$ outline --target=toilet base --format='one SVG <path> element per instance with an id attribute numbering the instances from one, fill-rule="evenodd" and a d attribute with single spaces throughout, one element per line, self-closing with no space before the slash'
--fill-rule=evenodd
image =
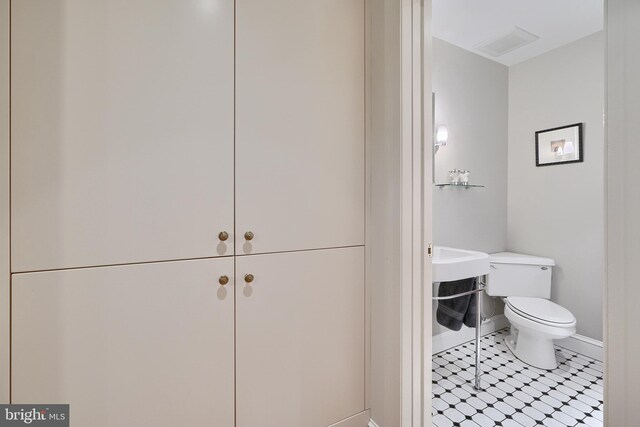
<path id="1" fill-rule="evenodd" d="M 505 308 L 505 315 L 511 324 L 511 334 L 505 340 L 505 344 L 515 356 L 517 358 L 527 364 L 537 368 L 548 370 L 556 369 L 558 365 L 556 358 L 554 344 L 554 339 L 561 339 L 569 337 L 576 333 L 575 323 L 565 326 L 552 326 L 533 321 L 516 313 L 507 305 Z"/>
<path id="2" fill-rule="evenodd" d="M 555 351 L 552 339 L 546 339 L 538 337 L 520 330 L 518 333 L 517 338 L 513 339 L 511 335 L 505 339 L 505 344 L 514 355 L 517 358 L 527 364 L 542 369 L 549 370 L 556 369 L 558 365 L 555 354 Z"/>

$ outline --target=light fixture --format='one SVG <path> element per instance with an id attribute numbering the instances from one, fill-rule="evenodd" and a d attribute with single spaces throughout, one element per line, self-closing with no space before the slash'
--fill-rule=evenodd
<path id="1" fill-rule="evenodd" d="M 448 129 L 446 125 L 441 125 L 437 127 L 435 142 L 435 146 L 437 147 L 446 146 L 448 139 Z"/>

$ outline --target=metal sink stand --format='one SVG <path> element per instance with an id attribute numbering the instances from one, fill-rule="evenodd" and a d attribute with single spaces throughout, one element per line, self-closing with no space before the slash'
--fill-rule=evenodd
<path id="1" fill-rule="evenodd" d="M 481 377 L 482 373 L 480 364 L 481 354 L 481 336 L 482 314 L 482 303 L 483 297 L 482 292 L 484 292 L 486 285 L 486 276 L 479 276 L 477 279 L 478 288 L 474 290 L 453 295 L 444 297 L 432 297 L 433 301 L 438 301 L 454 299 L 460 297 L 473 294 L 478 294 L 476 298 L 476 311 L 475 356 L 475 367 L 474 390 L 478 391 L 482 391 L 483 389 L 481 385 Z"/>

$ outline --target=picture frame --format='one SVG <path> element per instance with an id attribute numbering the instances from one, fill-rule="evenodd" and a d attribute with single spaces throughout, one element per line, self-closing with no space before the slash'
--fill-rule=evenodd
<path id="1" fill-rule="evenodd" d="M 535 132 L 535 149 L 536 167 L 584 162 L 583 137 L 583 123 L 576 123 L 569 125 L 543 130 Z"/>

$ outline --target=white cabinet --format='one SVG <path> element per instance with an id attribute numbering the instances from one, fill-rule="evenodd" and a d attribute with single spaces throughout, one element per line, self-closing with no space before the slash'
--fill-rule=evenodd
<path id="1" fill-rule="evenodd" d="M 365 53 L 364 0 L 236 0 L 236 252 L 245 254 L 358 245 L 364 244 L 365 83 L 364 78 Z M 242 236 L 247 231 L 253 232 L 255 238 L 248 242 Z"/>
<path id="2" fill-rule="evenodd" d="M 98 427 L 156 427 L 199 426 L 234 427 L 234 293 L 233 258 L 187 261 L 21 274 L 13 275 L 12 372 L 12 403 L 70 403 L 72 425 Z M 230 280 L 225 286 L 219 284 L 219 276 L 227 276 Z"/>
<path id="3" fill-rule="evenodd" d="M 73 425 L 97 427 L 178 426 L 252 427 L 324 427 L 365 411 L 365 294 L 364 285 L 365 155 L 365 0 L 23 0 L 11 2 L 11 115 L 12 403 L 70 403 Z M 219 276 L 229 276 L 229 284 L 218 284 Z"/>
<path id="4" fill-rule="evenodd" d="M 13 272 L 229 255 L 233 255 L 234 47 L 234 0 L 171 0 L 22 0 L 11 3 L 11 80 L 12 262 Z M 231 235 L 226 242 L 219 241 L 218 234 L 223 230 Z"/>
<path id="5" fill-rule="evenodd" d="M 237 427 L 291 427 L 295 426 L 325 427 L 364 410 L 364 350 L 365 346 L 364 303 L 364 247 L 349 248 L 237 257 L 236 265 L 237 286 L 236 309 Z M 247 284 L 244 277 L 253 274 L 253 281 Z"/>

